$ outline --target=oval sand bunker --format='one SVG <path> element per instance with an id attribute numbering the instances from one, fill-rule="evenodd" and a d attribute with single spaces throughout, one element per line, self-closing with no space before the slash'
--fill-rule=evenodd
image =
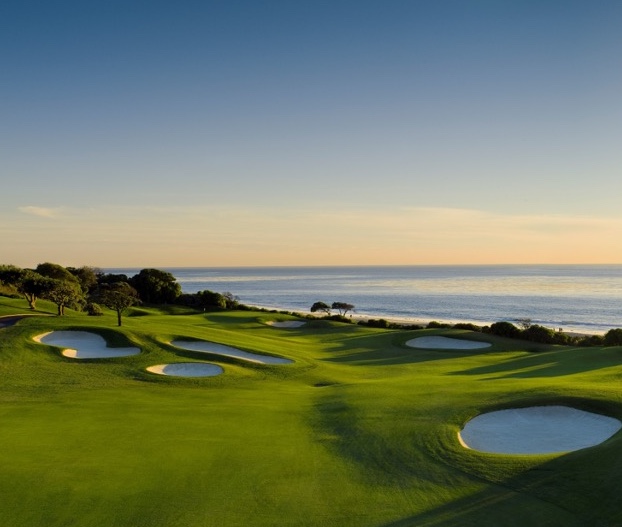
<path id="1" fill-rule="evenodd" d="M 193 377 L 202 377 L 215 376 L 223 373 L 224 369 L 217 365 L 206 363 L 173 363 L 171 364 L 161 364 L 148 367 L 146 370 L 155 374 L 172 376 Z"/>
<path id="2" fill-rule="evenodd" d="M 437 336 L 429 336 L 427 337 L 420 337 L 412 339 L 406 342 L 406 345 L 414 348 L 437 349 L 479 349 L 491 347 L 490 343 L 474 341 Z"/>
<path id="3" fill-rule="evenodd" d="M 269 325 L 276 328 L 298 328 L 305 325 L 307 323 L 303 321 L 271 321 L 273 322 L 268 322 L 268 326 Z"/>
<path id="4" fill-rule="evenodd" d="M 465 447 L 483 452 L 507 454 L 547 454 L 567 452 L 594 446 L 605 441 L 622 428 L 622 423 L 613 418 L 564 406 L 542 406 L 525 408 L 503 410 L 482 414 L 469 421 L 458 435 L 461 442 Z"/>
<path id="5" fill-rule="evenodd" d="M 140 349 L 135 347 L 119 348 L 109 348 L 104 338 L 97 334 L 83 331 L 54 331 L 34 337 L 36 342 L 58 347 L 63 348 L 62 354 L 66 357 L 80 359 L 113 358 L 135 355 L 140 354 Z"/>
<path id="6" fill-rule="evenodd" d="M 176 340 L 171 342 L 172 345 L 187 350 L 208 353 L 237 358 L 252 362 L 263 364 L 288 364 L 293 362 L 292 360 L 280 357 L 250 353 L 239 349 L 224 345 L 206 341 L 190 341 Z"/>

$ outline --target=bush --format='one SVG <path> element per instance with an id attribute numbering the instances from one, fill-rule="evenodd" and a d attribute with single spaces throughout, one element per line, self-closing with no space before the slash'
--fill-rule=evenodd
<path id="1" fill-rule="evenodd" d="M 336 315 L 331 315 L 324 317 L 323 318 L 323 319 L 328 320 L 346 323 L 352 323 L 351 319 L 342 315 L 334 314 Z"/>
<path id="2" fill-rule="evenodd" d="M 533 342 L 549 344 L 555 343 L 556 340 L 554 331 L 546 327 L 534 324 L 530 326 L 526 329 L 522 331 L 522 338 Z"/>
<path id="3" fill-rule="evenodd" d="M 451 326 L 450 324 L 438 322 L 436 321 L 431 321 L 427 324 L 427 328 L 431 329 L 440 328 L 450 328 Z"/>
<path id="4" fill-rule="evenodd" d="M 587 335 L 579 338 L 577 345 L 582 346 L 604 346 L 604 337 L 600 335 Z"/>
<path id="5" fill-rule="evenodd" d="M 490 327 L 490 333 L 498 336 L 510 338 L 520 338 L 521 332 L 518 328 L 511 323 L 506 321 L 494 322 Z"/>
<path id="6" fill-rule="evenodd" d="M 385 319 L 368 319 L 366 325 L 370 327 L 383 328 L 388 328 L 389 324 L 387 320 Z"/>
<path id="7" fill-rule="evenodd" d="M 468 330 L 477 332 L 481 332 L 482 330 L 480 327 L 475 325 L 471 323 L 456 323 L 458 324 L 454 324 L 453 328 L 456 329 Z"/>
<path id="8" fill-rule="evenodd" d="M 88 316 L 101 316 L 103 315 L 103 311 L 99 304 L 92 302 L 88 302 L 85 307 L 85 311 L 86 311 Z"/>
<path id="9" fill-rule="evenodd" d="M 618 346 L 622 345 L 622 329 L 616 328 L 617 329 L 612 329 L 607 332 L 604 337 L 604 344 L 607 346 Z"/>

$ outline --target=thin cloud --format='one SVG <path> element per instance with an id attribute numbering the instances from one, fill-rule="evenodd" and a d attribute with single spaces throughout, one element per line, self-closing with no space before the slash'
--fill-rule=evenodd
<path id="1" fill-rule="evenodd" d="M 60 208 L 50 208 L 34 206 L 23 206 L 18 208 L 18 210 L 23 213 L 40 217 L 49 218 L 57 218 L 60 214 Z"/>

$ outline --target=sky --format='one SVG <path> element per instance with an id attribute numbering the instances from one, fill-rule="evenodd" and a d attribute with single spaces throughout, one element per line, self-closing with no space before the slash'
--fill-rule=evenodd
<path id="1" fill-rule="evenodd" d="M 46 260 L 68 266 L 123 267 L 553 263 L 622 263 L 622 3 L 617 0 L 149 0 L 4 0 L 0 5 L 0 263 L 31 267 Z"/>

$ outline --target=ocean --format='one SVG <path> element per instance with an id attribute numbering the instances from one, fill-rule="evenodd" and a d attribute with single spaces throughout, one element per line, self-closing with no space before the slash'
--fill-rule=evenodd
<path id="1" fill-rule="evenodd" d="M 552 329 L 597 334 L 622 326 L 622 265 L 475 265 L 471 266 L 387 266 L 309 267 L 161 268 L 174 275 L 186 294 L 203 290 L 233 293 L 243 304 L 308 313 L 313 302 L 322 301 L 330 305 L 335 301 L 353 304 L 357 315 L 411 322 L 435 320 L 441 322 L 472 322 L 483 326 L 501 320 L 515 322 L 524 318 Z M 107 272 L 124 273 L 131 276 L 141 269 L 106 269 Z"/>

